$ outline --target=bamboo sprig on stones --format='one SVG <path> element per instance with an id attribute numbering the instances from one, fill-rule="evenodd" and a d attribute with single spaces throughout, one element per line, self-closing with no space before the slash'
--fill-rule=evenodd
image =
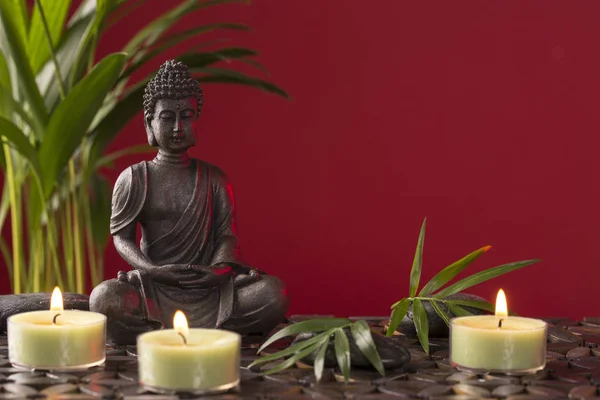
<path id="1" fill-rule="evenodd" d="M 331 339 L 333 338 L 336 358 L 338 364 L 346 382 L 350 379 L 351 362 L 349 341 L 343 329 L 349 328 L 353 339 L 358 348 L 381 375 L 386 376 L 382 360 L 378 352 L 369 327 L 366 321 L 360 320 L 353 322 L 349 319 L 343 318 L 315 318 L 290 325 L 274 334 L 259 348 L 258 354 L 273 343 L 285 337 L 302 333 L 318 333 L 312 338 L 298 342 L 283 350 L 260 358 L 251 364 L 250 367 L 291 356 L 274 367 L 264 372 L 265 375 L 273 374 L 288 368 L 315 352 L 314 371 L 317 382 L 321 380 L 324 368 L 326 352 Z"/>
<path id="2" fill-rule="evenodd" d="M 492 246 L 483 246 L 448 266 L 439 272 L 426 284 L 418 291 L 422 269 L 423 249 L 426 226 L 426 218 L 421 227 L 410 275 L 409 296 L 398 301 L 391 306 L 392 311 L 386 336 L 392 336 L 403 320 L 412 304 L 413 320 L 419 341 L 425 352 L 429 354 L 429 332 L 428 317 L 423 302 L 429 302 L 434 310 L 445 323 L 449 326 L 449 319 L 453 316 L 472 315 L 465 307 L 475 308 L 491 312 L 495 309 L 491 303 L 485 301 L 448 299 L 449 296 L 459 293 L 468 288 L 518 269 L 542 261 L 535 259 L 515 262 L 489 268 L 471 275 L 448 286 L 444 287 L 470 264 L 489 250 Z"/>

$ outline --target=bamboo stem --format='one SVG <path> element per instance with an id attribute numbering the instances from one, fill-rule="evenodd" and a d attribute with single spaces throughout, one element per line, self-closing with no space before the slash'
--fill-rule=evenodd
<path id="1" fill-rule="evenodd" d="M 34 249 L 34 255 L 29 259 L 33 261 L 33 267 L 32 271 L 33 277 L 33 292 L 37 292 L 41 291 L 40 279 L 41 277 L 43 258 L 43 249 L 42 244 L 43 240 L 42 229 L 40 228 L 36 236 L 35 241 L 35 245 L 31 244 L 31 248 Z"/>
<path id="2" fill-rule="evenodd" d="M 71 186 L 71 194 L 73 197 L 72 207 L 73 217 L 73 233 L 75 257 L 75 275 L 76 291 L 79 293 L 84 293 L 85 287 L 85 278 L 83 252 L 83 244 L 81 238 L 81 228 L 79 220 L 79 204 L 77 192 L 75 171 L 73 158 L 69 159 L 69 175 Z"/>
<path id="3" fill-rule="evenodd" d="M 22 265 L 22 259 L 21 254 L 22 250 L 21 233 L 21 218 L 16 188 L 15 175 L 10 147 L 7 143 L 3 143 L 3 147 L 5 155 L 6 165 L 6 174 L 5 179 L 7 180 L 9 189 L 10 204 L 12 244 L 13 258 L 13 279 L 12 281 L 13 285 L 12 289 L 14 294 L 20 294 L 22 291 L 21 273 Z"/>

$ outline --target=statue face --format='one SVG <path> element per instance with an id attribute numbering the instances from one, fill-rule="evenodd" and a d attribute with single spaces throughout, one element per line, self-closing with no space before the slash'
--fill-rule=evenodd
<path id="1" fill-rule="evenodd" d="M 152 119 L 146 121 L 146 127 L 147 133 L 153 135 L 160 149 L 176 153 L 186 151 L 191 147 L 195 145 L 198 119 L 197 104 L 196 98 L 191 97 L 180 99 L 158 99 L 155 107 L 155 111 Z"/>

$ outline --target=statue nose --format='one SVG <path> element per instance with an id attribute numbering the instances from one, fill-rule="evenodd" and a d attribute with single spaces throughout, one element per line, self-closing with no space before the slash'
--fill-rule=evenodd
<path id="1" fill-rule="evenodd" d="M 182 127 L 181 120 L 177 119 L 173 130 L 173 134 L 176 136 L 181 136 L 182 132 Z"/>

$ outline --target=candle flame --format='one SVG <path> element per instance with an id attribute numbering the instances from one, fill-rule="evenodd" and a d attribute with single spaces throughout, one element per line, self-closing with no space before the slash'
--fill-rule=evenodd
<path id="1" fill-rule="evenodd" d="M 495 315 L 501 317 L 507 317 L 508 315 L 508 310 L 506 297 L 504 291 L 500 289 L 497 296 L 495 310 Z"/>
<path id="2" fill-rule="evenodd" d="M 56 286 L 52 293 L 50 305 L 50 310 L 53 311 L 62 311 L 64 310 L 62 294 L 59 288 L 57 287 Z"/>
<path id="3" fill-rule="evenodd" d="M 173 326 L 175 331 L 179 334 L 183 336 L 186 341 L 188 336 L 189 330 L 187 320 L 184 313 L 183 312 L 178 310 L 174 315 L 173 322 Z"/>

